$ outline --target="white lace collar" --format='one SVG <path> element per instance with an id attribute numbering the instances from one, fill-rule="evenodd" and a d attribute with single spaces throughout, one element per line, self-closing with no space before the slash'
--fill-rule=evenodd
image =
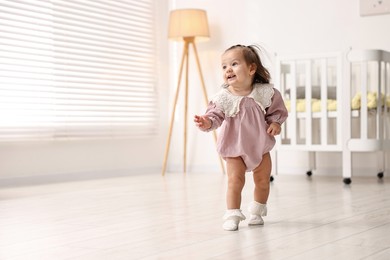
<path id="1" fill-rule="evenodd" d="M 239 106 L 241 101 L 244 97 L 248 97 L 253 98 L 256 103 L 257 103 L 265 114 L 265 109 L 269 107 L 271 104 L 274 93 L 273 84 L 255 84 L 251 93 L 247 96 L 238 96 L 234 95 L 226 88 L 223 89 L 216 94 L 210 101 L 214 103 L 224 112 L 225 116 L 229 117 L 233 117 L 239 113 Z"/>

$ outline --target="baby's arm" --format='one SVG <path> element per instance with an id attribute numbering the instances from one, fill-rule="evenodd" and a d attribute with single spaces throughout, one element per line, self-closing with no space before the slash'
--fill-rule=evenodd
<path id="1" fill-rule="evenodd" d="M 209 118 L 205 116 L 201 116 L 195 115 L 194 119 L 194 123 L 195 121 L 197 127 L 198 127 L 203 131 L 205 131 L 211 128 L 212 124 L 211 120 Z"/>
<path id="2" fill-rule="evenodd" d="M 272 98 L 272 102 L 271 106 L 267 108 L 266 116 L 266 120 L 269 125 L 268 130 L 267 128 L 267 133 L 274 136 L 280 134 L 281 130 L 281 124 L 287 119 L 288 113 L 288 112 L 284 104 L 284 102 L 280 93 L 278 90 L 274 89 L 274 95 Z"/>
<path id="3" fill-rule="evenodd" d="M 196 125 L 200 130 L 205 131 L 211 131 L 216 129 L 221 125 L 224 120 L 225 117 L 223 112 L 219 109 L 216 106 L 213 102 L 210 102 L 207 109 L 205 114 L 200 116 L 195 114 L 194 121 Z"/>

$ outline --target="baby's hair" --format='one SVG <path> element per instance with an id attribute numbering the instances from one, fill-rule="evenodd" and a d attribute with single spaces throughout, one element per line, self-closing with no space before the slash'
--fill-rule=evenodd
<path id="1" fill-rule="evenodd" d="M 226 52 L 233 49 L 240 48 L 242 49 L 243 55 L 246 63 L 249 65 L 254 63 L 257 67 L 256 72 L 254 76 L 253 83 L 261 83 L 266 84 L 270 83 L 270 81 L 271 77 L 269 72 L 262 64 L 259 53 L 261 51 L 259 47 L 255 45 L 251 45 L 247 46 L 238 44 L 239 45 L 234 45 L 225 50 L 225 52 Z"/>

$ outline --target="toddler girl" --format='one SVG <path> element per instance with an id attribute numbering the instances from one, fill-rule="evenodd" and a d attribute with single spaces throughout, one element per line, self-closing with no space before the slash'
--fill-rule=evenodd
<path id="1" fill-rule="evenodd" d="M 222 56 L 222 67 L 224 82 L 223 88 L 212 98 L 204 115 L 195 115 L 194 122 L 203 131 L 210 131 L 222 126 L 217 142 L 217 150 L 226 162 L 228 179 L 227 202 L 227 210 L 224 216 L 223 229 L 231 231 L 237 230 L 240 221 L 246 220 L 240 209 L 241 203 L 241 193 L 244 186 L 246 172 L 253 171 L 253 179 L 255 184 L 254 195 L 254 201 L 250 203 L 248 210 L 250 214 L 249 225 L 260 225 L 265 224 L 261 216 L 266 216 L 267 212 L 266 204 L 268 199 L 270 187 L 271 160 L 269 153 L 275 143 L 274 136 L 280 134 L 282 124 L 286 119 L 288 113 L 279 91 L 270 84 L 270 72 L 263 66 L 255 46 L 236 45 L 227 49 Z"/>

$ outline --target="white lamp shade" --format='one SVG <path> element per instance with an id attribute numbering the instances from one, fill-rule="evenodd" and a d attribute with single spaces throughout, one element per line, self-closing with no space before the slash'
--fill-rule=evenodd
<path id="1" fill-rule="evenodd" d="M 186 37 L 195 37 L 197 40 L 202 39 L 209 39 L 209 30 L 207 16 L 206 11 L 199 9 L 179 9 L 171 11 L 170 15 L 169 28 L 169 32 L 168 37 L 173 40 L 182 40 Z"/>

